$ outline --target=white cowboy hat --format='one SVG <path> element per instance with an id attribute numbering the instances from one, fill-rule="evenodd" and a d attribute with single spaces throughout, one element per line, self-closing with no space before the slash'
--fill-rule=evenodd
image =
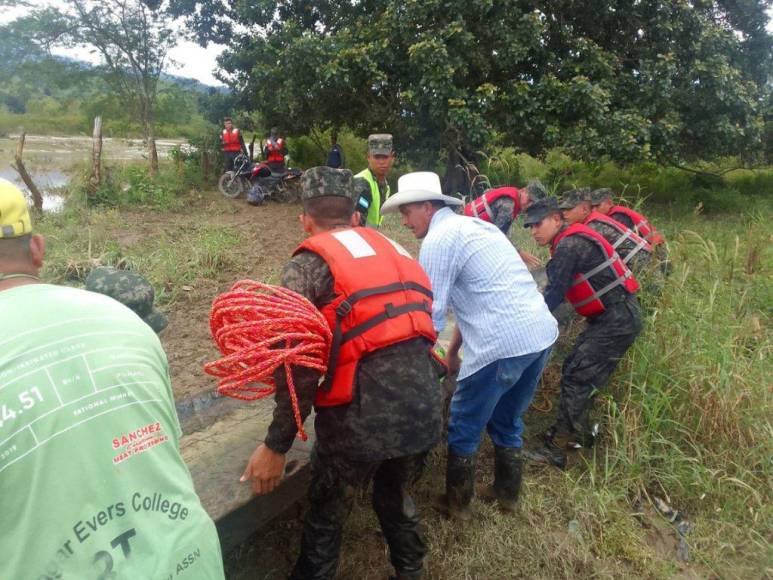
<path id="1" fill-rule="evenodd" d="M 387 199 L 381 208 L 381 214 L 396 213 L 401 205 L 426 201 L 441 201 L 448 205 L 463 205 L 463 201 L 454 197 L 443 195 L 439 176 L 432 172 L 412 172 L 404 175 L 398 179 L 398 191 Z"/>

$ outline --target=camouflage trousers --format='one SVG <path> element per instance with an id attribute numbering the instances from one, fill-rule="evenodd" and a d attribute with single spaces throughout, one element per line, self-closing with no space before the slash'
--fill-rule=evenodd
<path id="1" fill-rule="evenodd" d="M 587 329 L 581 334 L 563 363 L 558 410 L 554 427 L 559 435 L 576 435 L 586 436 L 590 434 L 589 416 L 595 392 L 605 386 L 625 353 L 635 340 L 642 327 L 640 309 L 637 298 L 633 294 L 623 301 L 608 308 L 604 313 L 589 321 Z"/>
<path id="2" fill-rule="evenodd" d="M 420 577 L 426 549 L 417 509 L 407 489 L 421 477 L 428 452 L 373 462 L 352 461 L 342 456 L 321 454 L 315 447 L 311 460 L 312 476 L 309 492 L 310 507 L 305 519 L 301 545 L 301 553 L 291 576 L 293 580 L 325 580 L 334 578 L 338 565 L 343 526 L 352 508 L 357 490 L 373 482 L 372 505 L 389 548 L 391 562 L 402 578 Z"/>

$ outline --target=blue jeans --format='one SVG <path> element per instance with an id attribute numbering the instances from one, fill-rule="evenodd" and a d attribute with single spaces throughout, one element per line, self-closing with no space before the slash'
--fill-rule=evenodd
<path id="1" fill-rule="evenodd" d="M 480 445 L 482 431 L 485 426 L 495 446 L 510 448 L 521 448 L 524 425 L 522 416 L 531 402 L 543 371 L 552 351 L 552 346 L 540 352 L 495 361 L 459 382 L 451 402 L 448 436 L 449 449 L 456 455 L 467 456 L 474 454 Z"/>

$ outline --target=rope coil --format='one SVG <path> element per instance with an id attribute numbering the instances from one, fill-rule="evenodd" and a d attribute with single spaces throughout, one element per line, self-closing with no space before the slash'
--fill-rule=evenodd
<path id="1" fill-rule="evenodd" d="M 210 330 L 214 341 L 224 357 L 204 365 L 205 372 L 219 378 L 218 392 L 222 395 L 243 400 L 257 400 L 268 396 L 276 391 L 275 371 L 280 365 L 284 367 L 289 393 L 300 438 L 305 441 L 308 437 L 304 431 L 292 374 L 292 366 L 305 367 L 326 373 L 332 335 L 325 318 L 311 302 L 301 295 L 288 289 L 249 280 L 235 282 L 230 290 L 217 297 L 213 302 L 210 314 Z"/>

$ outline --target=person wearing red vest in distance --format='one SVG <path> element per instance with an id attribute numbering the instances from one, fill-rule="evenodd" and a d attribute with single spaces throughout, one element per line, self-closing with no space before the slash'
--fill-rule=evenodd
<path id="1" fill-rule="evenodd" d="M 283 173 L 286 171 L 285 160 L 288 152 L 285 140 L 279 136 L 279 132 L 277 127 L 272 127 L 270 131 L 269 137 L 264 148 L 264 157 L 272 173 Z"/>
<path id="2" fill-rule="evenodd" d="M 464 207 L 465 215 L 478 218 L 495 225 L 508 237 L 512 224 L 521 212 L 528 208 L 530 204 L 538 199 L 546 197 L 547 193 L 543 185 L 537 180 L 531 180 L 526 188 L 502 187 L 490 189 Z M 529 268 L 535 268 L 541 265 L 540 259 L 526 251 L 519 250 L 519 254 Z"/>
<path id="3" fill-rule="evenodd" d="M 541 436 L 542 445 L 531 457 L 563 467 L 567 464 L 564 448 L 575 449 L 593 446 L 598 426 L 591 427 L 589 417 L 594 393 L 605 386 L 623 356 L 643 328 L 637 294 L 639 283 L 608 242 L 597 232 L 582 224 L 567 225 L 555 200 L 550 198 L 533 203 L 527 210 L 523 226 L 531 229 L 532 236 L 539 245 L 550 247 L 551 258 L 546 267 L 548 283 L 544 291 L 544 300 L 552 312 L 565 300 L 572 304 L 577 312 L 587 320 L 587 328 L 578 338 L 563 364 L 558 409 L 554 424 Z"/>
<path id="4" fill-rule="evenodd" d="M 381 526 L 398 579 L 420 578 L 426 549 L 419 525 L 419 516 L 407 489 L 422 473 L 425 457 L 441 436 L 441 386 L 429 352 L 436 338 L 431 316 L 433 298 L 428 277 L 419 265 L 400 245 L 371 228 L 358 227 L 360 215 L 355 212 L 352 172 L 322 166 L 305 171 L 302 180 L 304 209 L 300 220 L 308 237 L 297 249 L 282 273 L 282 285 L 308 298 L 325 316 L 334 335 L 328 370 L 321 386 L 319 372 L 297 366 L 292 372 L 301 415 L 305 420 L 314 404 L 316 441 L 312 456 L 312 478 L 309 491 L 310 506 L 305 521 L 300 555 L 290 578 L 301 579 L 332 579 L 336 574 L 343 524 L 352 506 L 355 488 L 373 483 L 373 506 Z M 277 405 L 265 442 L 255 450 L 241 479 L 250 480 L 257 494 L 269 493 L 280 483 L 286 456 L 297 432 L 284 371 L 278 371 Z"/>
<path id="5" fill-rule="evenodd" d="M 627 266 L 637 275 L 644 273 L 649 266 L 652 250 L 651 245 L 632 230 L 625 225 L 605 215 L 593 210 L 590 199 L 590 191 L 586 189 L 574 189 L 562 193 L 557 207 L 562 211 L 564 220 L 570 225 L 577 223 L 583 224 L 598 232 L 609 242 Z"/>
<path id="6" fill-rule="evenodd" d="M 632 209 L 622 205 L 615 205 L 612 198 L 614 193 L 606 187 L 592 191 L 590 198 L 594 211 L 606 215 L 628 227 L 651 244 L 655 256 L 660 263 L 660 269 L 662 273 L 667 275 L 670 269 L 667 246 L 664 238 L 644 215 Z"/>
<path id="7" fill-rule="evenodd" d="M 224 156 L 224 171 L 232 171 L 234 166 L 234 159 L 241 153 L 247 154 L 247 149 L 244 142 L 243 137 L 239 129 L 233 127 L 233 123 L 230 117 L 224 118 L 224 128 L 221 134 L 221 143 Z"/>

